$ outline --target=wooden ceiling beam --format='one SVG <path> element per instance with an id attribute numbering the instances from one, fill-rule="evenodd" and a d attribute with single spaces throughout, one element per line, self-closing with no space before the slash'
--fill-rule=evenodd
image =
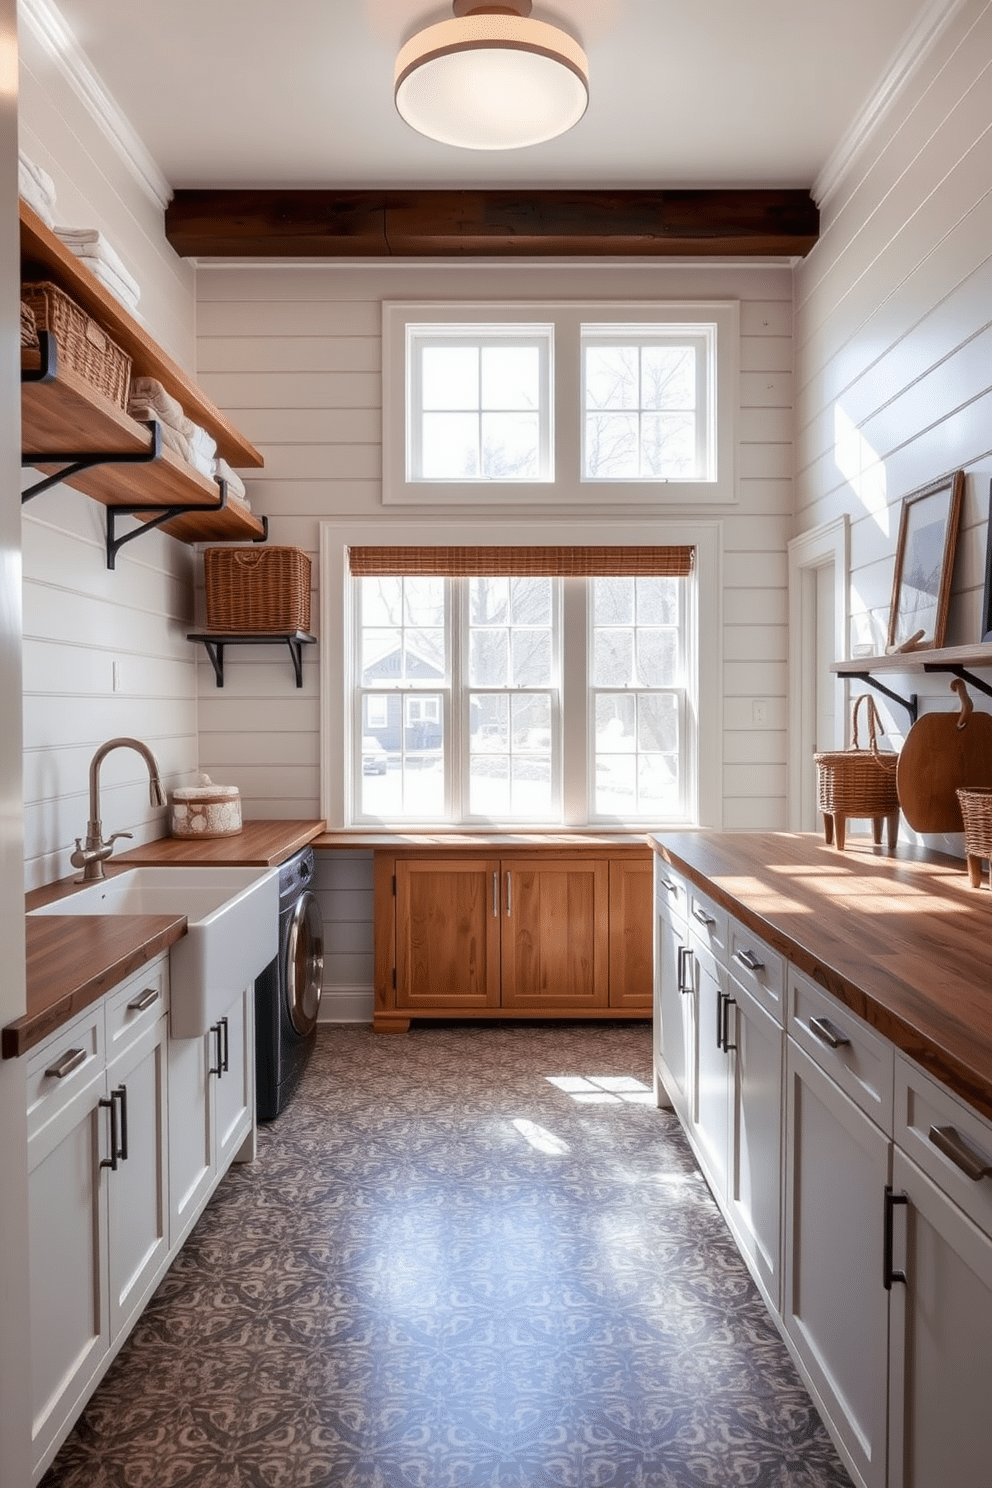
<path id="1" fill-rule="evenodd" d="M 166 236 L 179 256 L 201 258 L 365 258 L 633 256 L 805 256 L 818 238 L 819 213 L 808 191 L 795 189 L 614 191 L 608 190 L 356 190 L 177 190 L 165 213 Z"/>

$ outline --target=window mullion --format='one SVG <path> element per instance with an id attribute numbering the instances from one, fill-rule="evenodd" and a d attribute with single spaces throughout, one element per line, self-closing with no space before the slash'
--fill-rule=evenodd
<path id="1" fill-rule="evenodd" d="M 563 821 L 566 826 L 581 826 L 589 823 L 592 804 L 588 766 L 592 720 L 588 705 L 590 672 L 588 663 L 591 582 L 583 579 L 564 579 L 562 583 L 562 603 L 560 623 L 561 731 L 561 750 L 562 772 L 561 793 Z"/>

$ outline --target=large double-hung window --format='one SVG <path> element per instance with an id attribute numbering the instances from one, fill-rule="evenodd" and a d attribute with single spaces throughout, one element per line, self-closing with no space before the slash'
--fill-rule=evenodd
<path id="1" fill-rule="evenodd" d="M 372 548 L 350 549 L 352 636 L 351 816 L 356 822 L 505 823 L 539 824 L 683 821 L 691 816 L 695 727 L 688 633 L 693 554 L 692 548 Z"/>

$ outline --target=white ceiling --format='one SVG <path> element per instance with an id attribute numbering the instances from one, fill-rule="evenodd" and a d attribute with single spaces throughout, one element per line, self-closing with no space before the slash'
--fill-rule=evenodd
<path id="1" fill-rule="evenodd" d="M 401 122 L 392 103 L 393 62 L 400 43 L 422 26 L 450 16 L 450 7 L 417 0 L 163 0 L 56 0 L 60 11 L 91 65 L 172 187 L 621 187 L 810 187 L 886 74 L 922 15 L 935 9 L 935 0 L 561 0 L 555 5 L 535 0 L 534 17 L 564 26 L 581 41 L 589 57 L 591 101 L 583 121 L 561 139 L 515 152 L 468 152 L 423 139 Z"/>

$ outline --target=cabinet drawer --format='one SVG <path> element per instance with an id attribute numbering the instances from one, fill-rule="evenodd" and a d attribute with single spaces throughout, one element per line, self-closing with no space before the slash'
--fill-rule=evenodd
<path id="1" fill-rule="evenodd" d="M 656 910 L 660 913 L 665 913 L 668 918 L 685 922 L 688 911 L 688 888 L 684 879 L 656 853 L 654 878 Z"/>
<path id="2" fill-rule="evenodd" d="M 689 887 L 688 923 L 698 938 L 710 947 L 714 954 L 722 963 L 726 964 L 728 939 L 728 914 L 694 886 Z"/>
<path id="3" fill-rule="evenodd" d="M 26 1075 L 27 1097 L 27 1133 L 29 1140 L 65 1109 L 71 1100 L 94 1080 L 102 1079 L 105 1065 L 105 1027 L 103 1002 L 98 1002 L 44 1040 L 29 1056 Z"/>
<path id="4" fill-rule="evenodd" d="M 746 927 L 731 918 L 729 922 L 728 948 L 729 952 L 729 968 L 733 975 L 780 1024 L 784 1023 L 783 1008 L 784 964 L 782 957 Z"/>
<path id="5" fill-rule="evenodd" d="M 149 1026 L 157 1021 L 168 1008 L 168 953 L 157 958 L 123 982 L 108 996 L 106 1006 L 107 1034 L 107 1061 L 111 1062 L 121 1053 Z"/>
<path id="6" fill-rule="evenodd" d="M 895 1062 L 895 1105 L 894 1136 L 897 1143 L 936 1184 L 988 1235 L 992 1237 L 992 1125 L 904 1056 L 898 1053 Z"/>
<path id="7" fill-rule="evenodd" d="M 836 999 L 799 973 L 789 970 L 789 1035 L 883 1131 L 891 1135 L 893 1112 L 894 1048 Z"/>

